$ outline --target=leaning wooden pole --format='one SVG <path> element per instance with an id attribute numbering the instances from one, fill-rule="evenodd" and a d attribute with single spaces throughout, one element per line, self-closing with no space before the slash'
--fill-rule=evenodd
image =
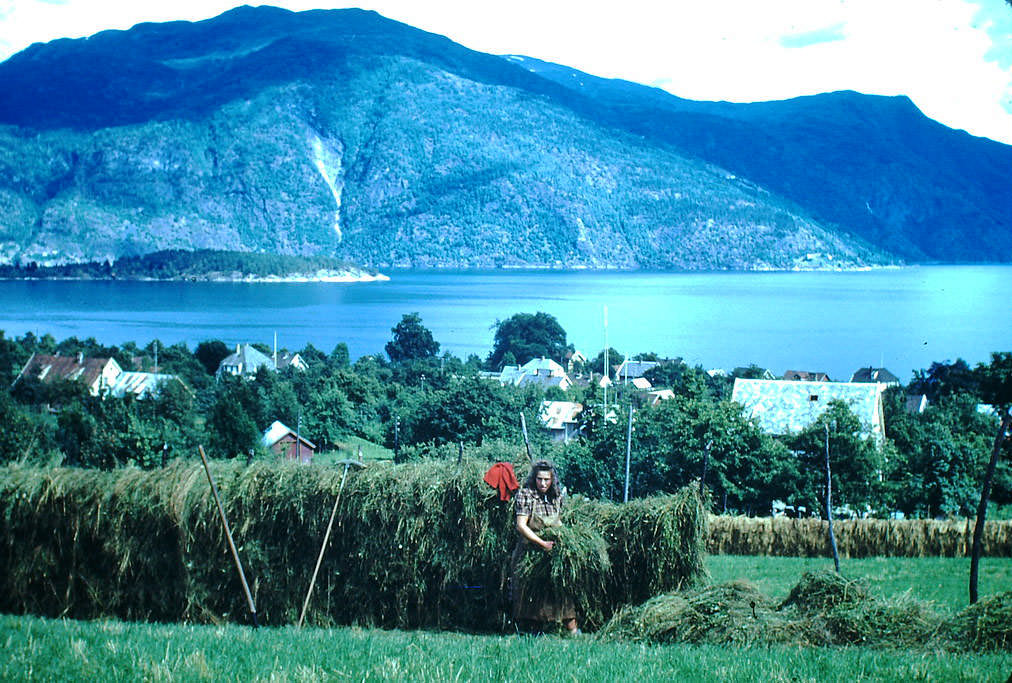
<path id="1" fill-rule="evenodd" d="M 334 503 L 325 534 L 307 593 L 300 615 L 297 627 L 301 629 L 307 612 L 309 603 L 314 589 L 317 578 L 333 527 L 348 471 L 350 465 L 346 462 L 345 465 L 339 490 Z"/>
<path id="2" fill-rule="evenodd" d="M 232 535 L 221 500 L 210 470 L 208 460 L 201 444 L 198 449 L 218 511 L 220 519 L 223 525 L 228 545 L 235 563 L 252 618 L 254 629 L 259 626 L 256 608 Z"/>
<path id="3" fill-rule="evenodd" d="M 533 463 L 533 457 L 528 435 L 525 417 L 523 411 L 520 414 L 520 420 L 523 437 L 526 449 L 526 452 L 529 462 Z"/>

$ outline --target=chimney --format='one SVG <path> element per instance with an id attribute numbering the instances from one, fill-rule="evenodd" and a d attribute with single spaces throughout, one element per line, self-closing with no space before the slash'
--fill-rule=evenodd
<path id="1" fill-rule="evenodd" d="M 84 360 L 84 356 L 83 352 L 78 352 L 77 355 L 77 363 L 79 364 L 83 364 Z"/>

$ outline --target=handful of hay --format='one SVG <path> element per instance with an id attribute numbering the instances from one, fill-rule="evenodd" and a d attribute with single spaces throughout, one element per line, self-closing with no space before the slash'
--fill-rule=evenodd
<path id="1" fill-rule="evenodd" d="M 1012 590 L 986 598 L 964 609 L 942 628 L 939 635 L 942 639 L 956 643 L 962 648 L 974 651 L 1012 651 Z"/>
<path id="2" fill-rule="evenodd" d="M 863 580 L 848 579 L 833 571 L 821 570 L 819 571 L 806 571 L 781 605 L 780 609 L 793 605 L 803 612 L 823 611 L 841 605 L 862 603 L 870 597 L 867 585 Z"/>
<path id="3" fill-rule="evenodd" d="M 546 552 L 536 546 L 529 546 L 518 564 L 516 578 L 524 599 L 545 601 L 550 604 L 561 604 L 571 600 L 584 616 L 585 624 L 600 624 L 603 620 L 602 601 L 611 567 L 607 546 L 601 535 L 592 529 L 581 525 L 566 525 L 543 528 L 538 534 L 545 540 L 554 542 L 553 550 Z"/>

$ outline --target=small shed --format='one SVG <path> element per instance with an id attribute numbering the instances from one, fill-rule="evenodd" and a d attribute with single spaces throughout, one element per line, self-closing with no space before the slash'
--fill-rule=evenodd
<path id="1" fill-rule="evenodd" d="M 275 421 L 264 433 L 260 442 L 266 449 L 287 460 L 300 462 L 304 464 L 310 464 L 316 449 L 314 444 L 279 421 Z"/>

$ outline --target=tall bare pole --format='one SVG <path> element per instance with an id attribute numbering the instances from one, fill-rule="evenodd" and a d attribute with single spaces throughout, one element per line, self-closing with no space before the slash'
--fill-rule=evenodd
<path id="1" fill-rule="evenodd" d="M 832 489 L 831 486 L 831 478 L 829 442 L 829 425 L 824 423 L 825 433 L 825 463 L 826 485 L 826 511 L 828 523 L 828 533 L 835 566 L 835 572 L 840 573 L 838 549 L 833 527 L 833 522 L 831 502 Z"/>
<path id="2" fill-rule="evenodd" d="M 259 626 L 255 604 L 246 579 L 241 561 L 239 557 L 218 491 L 209 468 L 208 460 L 201 444 L 198 449 L 204 468 L 219 514 L 220 519 L 223 525 L 228 545 L 235 563 L 253 621 L 255 628 Z"/>
<path id="3" fill-rule="evenodd" d="M 520 416 L 520 420 L 523 437 L 527 455 L 529 462 L 533 463 L 533 459 L 531 447 L 529 441 L 525 417 L 521 410 Z"/>
<path id="4" fill-rule="evenodd" d="M 625 481 L 623 502 L 628 502 L 629 497 L 630 477 L 631 453 L 631 437 L 634 408 L 630 405 L 629 410 L 629 415 L 627 433 L 627 446 L 625 468 Z"/>
<path id="5" fill-rule="evenodd" d="M 606 420 L 607 410 L 607 387 L 610 375 L 609 366 L 608 324 L 607 305 L 603 305 L 603 312 L 604 336 L 604 363 L 602 384 L 603 388 L 603 396 L 602 415 Z"/>

